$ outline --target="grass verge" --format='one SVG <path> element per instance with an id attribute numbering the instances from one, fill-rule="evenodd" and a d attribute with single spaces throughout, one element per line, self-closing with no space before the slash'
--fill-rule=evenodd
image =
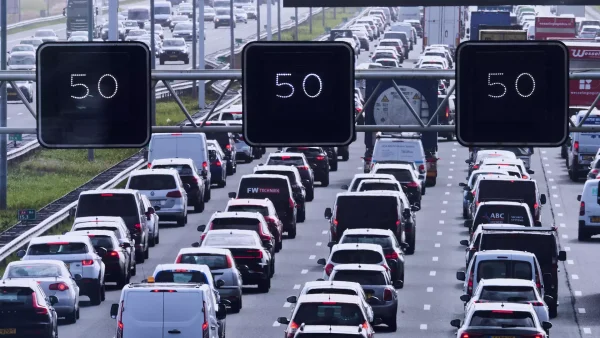
<path id="1" fill-rule="evenodd" d="M 325 13 L 322 12 L 313 16 L 312 19 L 312 33 L 310 30 L 310 22 L 306 21 L 298 26 L 298 41 L 309 41 L 326 34 L 327 30 L 325 29 L 333 29 L 342 23 L 346 20 L 349 20 L 355 16 L 359 10 L 359 8 L 345 8 L 345 10 L 338 8 L 335 11 L 335 19 L 334 16 L 334 8 L 325 9 Z M 291 29 L 281 33 L 281 41 L 294 41 L 295 29 Z M 323 14 L 325 14 L 325 25 L 323 25 Z"/>
<path id="2" fill-rule="evenodd" d="M 17 223 L 17 209 L 39 209 L 80 186 L 95 176 L 135 153 L 139 149 L 104 149 L 95 151 L 95 161 L 91 162 L 87 161 L 87 150 L 50 150 L 44 149 L 38 151 L 25 160 L 9 167 L 8 178 L 8 209 L 0 212 L 0 231 Z M 157 125 L 161 126 L 174 125 L 186 118 L 174 101 L 157 103 Z M 197 107 L 197 101 L 189 97 L 182 97 L 182 101 L 188 110 L 193 114 Z M 213 99 L 209 96 L 206 100 Z"/>

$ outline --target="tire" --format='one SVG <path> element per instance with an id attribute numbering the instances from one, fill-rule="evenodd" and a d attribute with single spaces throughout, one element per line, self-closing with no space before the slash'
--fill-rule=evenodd
<path id="1" fill-rule="evenodd" d="M 149 247 L 154 247 L 155 245 L 155 239 L 153 235 L 149 240 Z"/>
<path id="2" fill-rule="evenodd" d="M 408 255 L 413 255 L 415 251 L 416 237 L 416 228 L 413 228 L 412 231 L 412 235 L 407 244 L 409 245 L 405 252 Z"/>
<path id="3" fill-rule="evenodd" d="M 77 309 L 76 309 L 71 313 L 70 313 L 66 316 L 65 317 L 65 322 L 68 324 L 75 324 L 77 320 Z"/>
<path id="4" fill-rule="evenodd" d="M 270 274 L 271 279 L 274 275 L 275 273 L 275 261 L 273 258 L 271 262 L 270 273 Z"/>
<path id="5" fill-rule="evenodd" d="M 210 185 L 207 189 L 207 191 L 205 190 L 204 198 L 204 202 L 209 202 L 211 198 L 211 192 Z"/>
<path id="6" fill-rule="evenodd" d="M 552 318 L 556 318 L 557 316 L 557 304 L 555 300 L 549 307 L 549 317 Z"/>
<path id="7" fill-rule="evenodd" d="M 181 227 L 185 226 L 187 222 L 186 223 L 186 218 L 185 216 L 180 218 L 177 221 L 177 226 Z"/>
<path id="8" fill-rule="evenodd" d="M 306 217 L 306 207 L 304 204 L 301 210 L 297 215 L 297 222 L 299 222 L 301 223 L 305 221 Z"/>
<path id="9" fill-rule="evenodd" d="M 160 237 L 159 233 L 155 238 L 155 244 L 159 244 Z"/>
<path id="10" fill-rule="evenodd" d="M 133 267 L 130 272 L 131 277 L 132 276 L 136 276 L 137 272 L 137 265 L 133 265 Z"/>
<path id="11" fill-rule="evenodd" d="M 580 226 L 578 229 L 578 241 L 585 241 L 589 240 L 591 236 Z"/>
<path id="12" fill-rule="evenodd" d="M 334 163 L 330 165 L 331 171 L 337 171 L 338 169 L 338 163 L 336 160 Z"/>
<path id="13" fill-rule="evenodd" d="M 89 296 L 91 305 L 96 306 L 100 305 L 101 304 L 102 294 L 102 286 L 100 285 L 98 285 L 93 295 L 87 295 Z"/>
<path id="14" fill-rule="evenodd" d="M 292 239 L 296 238 L 296 234 L 297 230 L 295 224 L 293 228 L 294 229 L 289 230 L 288 233 L 288 238 Z"/>
<path id="15" fill-rule="evenodd" d="M 271 279 L 269 278 L 265 280 L 261 280 L 258 285 L 258 288 L 259 292 L 264 293 L 268 293 L 269 290 L 271 286 Z"/>
<path id="16" fill-rule="evenodd" d="M 275 252 L 280 252 L 282 248 L 282 241 L 280 241 L 276 243 Z"/>
<path id="17" fill-rule="evenodd" d="M 162 59 L 160 59 L 159 63 L 160 61 L 160 65 L 164 65 L 165 63 L 166 62 Z"/>
<path id="18" fill-rule="evenodd" d="M 342 160 L 344 161 L 348 161 L 349 159 L 349 154 L 345 154 L 342 156 Z"/>
<path id="19" fill-rule="evenodd" d="M 135 259 L 137 264 L 141 264 L 144 263 L 145 259 L 145 257 L 144 253 L 137 253 L 136 251 L 135 255 Z"/>
<path id="20" fill-rule="evenodd" d="M 569 172 L 568 170 L 569 178 L 574 182 L 578 182 L 578 178 L 577 169 L 576 165 L 572 165 L 570 168 Z"/>
<path id="21" fill-rule="evenodd" d="M 144 253 L 144 259 L 148 259 L 149 257 L 149 248 L 147 248 Z"/>
<path id="22" fill-rule="evenodd" d="M 184 60 L 184 64 L 189 64 L 189 58 Z"/>
<path id="23" fill-rule="evenodd" d="M 121 289 L 126 285 L 129 283 L 130 275 L 129 273 L 123 272 L 122 271 L 119 282 L 118 281 L 117 286 L 120 290 Z"/>
<path id="24" fill-rule="evenodd" d="M 426 186 L 427 186 L 431 187 L 436 185 L 437 181 L 437 178 L 433 178 L 427 181 L 426 182 Z"/>
<path id="25" fill-rule="evenodd" d="M 221 188 L 226 187 L 227 183 L 226 180 L 222 180 L 217 186 Z"/>
<path id="26" fill-rule="evenodd" d="M 329 185 L 329 176 L 328 174 L 327 178 L 320 182 L 321 183 L 321 187 L 328 187 Z"/>
<path id="27" fill-rule="evenodd" d="M 205 204 L 204 200 L 199 198 L 194 205 L 194 211 L 195 213 L 199 213 L 203 212 L 205 208 Z"/>
<path id="28" fill-rule="evenodd" d="M 462 214 L 464 219 L 468 219 L 468 214 L 467 209 L 466 211 L 463 207 L 463 211 Z"/>
<path id="29" fill-rule="evenodd" d="M 230 309 L 231 313 L 239 313 L 242 307 L 242 301 L 240 296 L 240 300 L 232 304 Z"/>
<path id="30" fill-rule="evenodd" d="M 309 202 L 314 200 L 314 185 L 307 190 L 306 195 L 306 201 L 310 201 Z"/>
<path id="31" fill-rule="evenodd" d="M 230 176 L 234 174 L 234 170 L 233 165 L 229 166 L 228 166 L 226 170 L 227 177 L 228 176 Z"/>
<path id="32" fill-rule="evenodd" d="M 386 323 L 388 326 L 390 331 L 392 332 L 396 332 L 397 330 L 397 320 L 395 315 L 393 318 L 392 318 L 387 322 Z"/>

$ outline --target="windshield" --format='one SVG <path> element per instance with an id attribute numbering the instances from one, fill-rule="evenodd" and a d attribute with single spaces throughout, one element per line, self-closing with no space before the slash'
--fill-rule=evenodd
<path id="1" fill-rule="evenodd" d="M 28 45 L 32 45 L 36 47 L 42 44 L 43 42 L 40 40 L 23 40 L 19 42 L 21 43 L 20 44 Z"/>
<path id="2" fill-rule="evenodd" d="M 16 45 L 18 46 L 14 46 L 11 50 L 11 52 L 28 51 L 34 51 L 34 47 L 30 45 Z"/>
<path id="3" fill-rule="evenodd" d="M 513 250 L 530 252 L 534 254 L 542 267 L 551 265 L 557 256 L 557 246 L 554 235 L 547 233 L 535 233 L 509 232 L 507 233 L 484 233 L 481 240 L 480 246 L 479 250 Z"/>
<path id="4" fill-rule="evenodd" d="M 157 169 L 173 169 L 177 170 L 180 176 L 193 176 L 193 170 L 189 165 L 185 164 L 180 164 L 182 165 L 176 164 L 161 164 L 157 165 L 153 165 L 152 168 Z"/>
<path id="5" fill-rule="evenodd" d="M 206 276 L 202 272 L 196 271 L 190 271 L 183 269 L 178 270 L 167 270 L 159 271 L 155 276 L 155 283 L 199 283 L 204 284 L 208 283 Z"/>
<path id="6" fill-rule="evenodd" d="M 530 218 L 528 210 L 524 206 L 504 205 L 485 205 L 481 205 L 477 211 L 474 225 L 481 224 L 500 223 L 522 225 L 530 227 Z"/>
<path id="7" fill-rule="evenodd" d="M 255 237 L 245 234 L 228 235 L 218 234 L 211 234 L 210 231 L 206 238 L 202 243 L 202 246 L 228 247 L 245 246 L 257 246 L 258 244 Z"/>
<path id="8" fill-rule="evenodd" d="M 207 265 L 211 270 L 216 269 L 222 269 L 231 268 L 230 263 L 227 256 L 217 254 L 199 253 L 193 254 L 185 254 L 181 255 L 180 263 L 185 264 L 194 264 Z"/>
<path id="9" fill-rule="evenodd" d="M 337 281 L 343 281 L 359 283 L 361 285 L 386 285 L 386 279 L 382 272 L 377 271 L 359 270 L 342 270 L 336 271 L 332 277 L 332 280 Z"/>
<path id="10" fill-rule="evenodd" d="M 228 207 L 226 211 L 231 212 L 257 212 L 263 215 L 264 216 L 269 216 L 269 212 L 268 207 L 257 205 L 232 205 Z M 253 230 L 255 229 L 250 229 Z"/>
<path id="11" fill-rule="evenodd" d="M 412 173 L 407 169 L 385 168 L 380 168 L 382 169 L 377 169 L 376 173 L 381 174 L 390 174 L 394 176 L 398 182 L 402 183 L 413 182 L 414 179 Z"/>
<path id="12" fill-rule="evenodd" d="M 193 24 L 184 22 L 177 24 L 174 29 L 175 31 L 182 30 L 192 30 L 193 28 Z"/>
<path id="13" fill-rule="evenodd" d="M 370 250 L 362 250 L 338 250 L 333 253 L 330 259 L 331 262 L 338 264 L 376 264 L 380 263 L 384 260 L 380 253 Z"/>
<path id="14" fill-rule="evenodd" d="M 345 235 L 340 243 L 346 244 L 346 243 L 369 244 L 373 244 L 380 245 L 384 249 L 391 249 L 393 246 L 392 240 L 389 236 L 375 235 Z"/>
<path id="15" fill-rule="evenodd" d="M 537 202 L 536 190 L 534 181 L 518 180 L 510 181 L 512 180 L 482 180 L 479 184 L 479 192 L 478 199 L 480 202 L 487 201 L 511 201 L 525 203 L 532 205 Z"/>
<path id="16" fill-rule="evenodd" d="M 42 37 L 52 37 L 57 35 L 52 31 L 37 31 L 35 34 L 35 36 Z"/>
<path id="17" fill-rule="evenodd" d="M 535 327 L 535 322 L 530 312 L 519 312 L 507 311 L 476 311 L 471 318 L 469 326 L 498 327 Z"/>
<path id="18" fill-rule="evenodd" d="M 92 244 L 95 248 L 100 248 L 100 247 L 104 248 L 109 251 L 113 250 L 114 248 L 113 243 L 111 237 L 102 235 L 88 235 Z"/>
<path id="19" fill-rule="evenodd" d="M 285 165 L 298 166 L 302 166 L 304 165 L 304 161 L 301 157 L 279 156 L 274 156 L 269 158 L 268 162 L 265 164 L 270 165 Z"/>
<path id="20" fill-rule="evenodd" d="M 215 13 L 215 10 L 211 7 L 205 7 L 204 10 L 205 13 Z"/>
<path id="21" fill-rule="evenodd" d="M 336 303 L 332 304 L 326 303 L 301 303 L 298 307 L 298 309 L 293 318 L 294 323 L 303 323 L 306 325 L 327 325 L 358 326 L 365 322 L 364 315 L 357 304 L 345 303 Z"/>
<path id="22" fill-rule="evenodd" d="M 171 14 L 171 8 L 166 6 L 155 6 L 154 10 L 155 14 L 162 15 L 166 14 L 167 15 Z"/>
<path id="23" fill-rule="evenodd" d="M 36 244 L 30 245 L 28 250 L 27 255 L 56 255 L 79 254 L 83 254 L 88 252 L 87 247 L 84 243 L 72 242 L 56 242 L 54 243 L 50 243 Z"/>
<path id="24" fill-rule="evenodd" d="M 399 189 L 397 185 L 388 183 L 378 182 L 376 183 L 366 182 L 362 184 L 361 184 L 358 190 L 359 191 L 370 191 L 375 190 L 394 191 L 399 191 Z"/>
<path id="25" fill-rule="evenodd" d="M 211 221 L 211 230 L 225 230 L 232 229 L 245 230 L 249 230 L 258 231 L 260 220 L 253 218 L 231 217 L 233 218 L 216 218 Z"/>
<path id="26" fill-rule="evenodd" d="M 9 60 L 9 65 L 31 65 L 35 64 L 35 56 L 31 55 L 12 55 Z"/>
<path id="27" fill-rule="evenodd" d="M 128 36 L 140 36 L 145 35 L 148 33 L 144 30 L 131 30 L 128 34 Z"/>
<path id="28" fill-rule="evenodd" d="M 130 194 L 90 194 L 88 195 L 81 195 L 77 207 L 77 217 L 102 216 L 115 216 L 122 217 L 128 225 L 129 224 L 139 222 L 138 208 L 134 196 Z"/>
<path id="29" fill-rule="evenodd" d="M 532 266 L 529 262 L 525 261 L 492 260 L 482 260 L 478 266 L 478 281 L 482 279 L 505 278 L 512 278 L 528 280 L 532 280 Z"/>
<path id="30" fill-rule="evenodd" d="M 220 9 L 216 10 L 216 15 L 221 16 L 225 16 L 230 15 L 230 11 L 225 9 Z"/>
<path id="31" fill-rule="evenodd" d="M 57 277 L 61 276 L 61 271 L 59 267 L 53 264 L 33 264 L 29 265 L 22 264 L 9 267 L 7 274 L 8 278 L 34 278 L 53 277 Z"/>

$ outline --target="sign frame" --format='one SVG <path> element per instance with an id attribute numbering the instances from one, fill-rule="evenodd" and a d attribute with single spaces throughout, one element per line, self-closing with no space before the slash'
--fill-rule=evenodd
<path id="1" fill-rule="evenodd" d="M 37 115 L 36 122 L 38 142 L 45 148 L 52 149 L 107 149 L 130 148 L 141 148 L 147 145 L 150 141 L 152 133 L 152 107 L 150 103 L 152 93 L 151 90 L 151 52 L 146 44 L 136 41 L 129 41 L 125 42 L 77 42 L 66 44 L 63 42 L 46 42 L 39 46 L 36 52 L 36 101 Z M 143 55 L 143 60 L 136 59 L 129 62 L 135 62 L 146 69 L 142 72 L 144 76 L 136 78 L 135 86 L 142 86 L 145 88 L 139 93 L 145 93 L 145 97 L 140 98 L 136 96 L 136 100 L 145 99 L 146 104 L 143 124 L 136 121 L 140 116 L 131 118 L 131 120 L 139 123 L 136 128 L 145 128 L 147 130 L 145 140 L 140 143 L 131 144 L 115 143 L 91 144 L 56 144 L 45 142 L 43 138 L 43 122 L 44 110 L 42 106 L 44 102 L 43 95 L 43 83 L 42 79 L 47 74 L 42 70 L 43 58 L 43 53 L 49 49 L 51 53 L 74 53 L 78 52 L 85 53 L 107 53 L 108 48 L 113 53 L 117 52 L 117 49 L 123 49 L 123 53 L 131 53 L 131 51 L 126 52 L 124 48 L 133 48 L 140 48 L 135 52 Z M 61 51 L 54 51 L 51 49 L 57 49 Z"/>
<path id="2" fill-rule="evenodd" d="M 282 7 L 287 8 L 297 7 L 301 8 L 316 7 L 376 7 L 381 6 L 386 7 L 403 6 L 401 7 L 428 6 L 470 6 L 487 5 L 491 6 L 512 5 L 523 5 L 523 1 L 511 0 L 452 0 L 448 1 L 440 0 L 404 0 L 400 3 L 396 0 L 279 0 L 284 2 Z M 547 0 L 529 0 L 526 4 L 531 5 L 597 5 L 598 3 L 591 0 Z"/>

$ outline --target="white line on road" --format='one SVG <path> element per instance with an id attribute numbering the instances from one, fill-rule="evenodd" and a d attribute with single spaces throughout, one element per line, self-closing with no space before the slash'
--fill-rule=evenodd
<path id="1" fill-rule="evenodd" d="M 439 243 L 435 243 L 435 247 L 437 248 L 441 247 L 441 244 Z"/>
<path id="2" fill-rule="evenodd" d="M 547 173 L 550 174 L 553 172 L 549 170 L 548 169 Z"/>
<path id="3" fill-rule="evenodd" d="M 429 304 L 424 304 L 424 309 L 425 311 L 429 311 L 431 309 L 431 305 Z"/>
<path id="4" fill-rule="evenodd" d="M 454 169 L 453 168 L 449 168 L 449 171 L 453 171 Z"/>
<path id="5" fill-rule="evenodd" d="M 547 163 L 546 162 L 545 166 L 548 167 L 551 165 Z"/>
<path id="6" fill-rule="evenodd" d="M 578 297 L 582 296 L 582 292 L 580 291 L 574 291 L 574 295 Z"/>
<path id="7" fill-rule="evenodd" d="M 322 242 L 316 242 L 316 246 L 321 246 L 322 244 Z"/>
<path id="8" fill-rule="evenodd" d="M 571 276 L 573 280 L 578 280 L 579 278 L 579 276 L 575 274 L 574 274 Z"/>
<path id="9" fill-rule="evenodd" d="M 287 302 L 285 302 L 283 306 L 284 308 L 288 308 L 291 307 L 292 304 Z"/>
<path id="10" fill-rule="evenodd" d="M 450 192 L 445 192 L 445 195 L 450 195 Z"/>
<path id="11" fill-rule="evenodd" d="M 570 251 L 570 247 L 564 247 L 565 252 L 566 251 Z"/>
<path id="12" fill-rule="evenodd" d="M 453 177 L 452 176 L 448 176 L 448 179 L 452 179 Z"/>
<path id="13" fill-rule="evenodd" d="M 308 272 L 308 270 L 307 269 L 303 269 L 301 272 L 301 274 L 307 274 Z"/>
<path id="14" fill-rule="evenodd" d="M 452 151 L 457 151 L 457 149 L 455 148 L 453 148 Z"/>
<path id="15" fill-rule="evenodd" d="M 275 321 L 272 326 L 275 327 L 279 327 L 281 324 L 276 321 Z"/>
<path id="16" fill-rule="evenodd" d="M 452 161 L 449 163 L 452 165 L 455 163 Z"/>
<path id="17" fill-rule="evenodd" d="M 440 236 L 444 233 L 442 231 L 438 231 L 437 234 L 439 236 Z"/>
<path id="18" fill-rule="evenodd" d="M 563 234 L 562 237 L 564 239 L 568 239 L 568 235 L 567 234 Z"/>
<path id="19" fill-rule="evenodd" d="M 456 157 L 457 156 L 453 154 L 452 157 Z"/>
<path id="20" fill-rule="evenodd" d="M 553 178 L 549 178 L 548 181 L 552 182 L 555 180 Z"/>
<path id="21" fill-rule="evenodd" d="M 441 213 L 444 214 L 446 213 L 446 210 L 441 210 Z"/>
<path id="22" fill-rule="evenodd" d="M 436 276 L 436 271 L 430 271 L 429 275 L 432 276 Z"/>
<path id="23" fill-rule="evenodd" d="M 563 213 L 557 213 L 557 216 L 562 217 L 563 215 Z"/>
<path id="24" fill-rule="evenodd" d="M 441 220 L 440 219 L 439 224 L 444 224 L 444 222 L 445 221 Z"/>
<path id="25" fill-rule="evenodd" d="M 325 235 L 328 234 L 328 230 L 323 230 L 322 233 L 323 234 Z"/>
<path id="26" fill-rule="evenodd" d="M 453 184 L 449 183 L 448 182 L 447 187 L 451 187 L 452 185 Z"/>
<path id="27" fill-rule="evenodd" d="M 558 195 L 557 194 L 553 194 L 553 198 L 558 198 Z"/>
<path id="28" fill-rule="evenodd" d="M 584 308 L 578 308 L 578 313 L 583 314 L 587 313 L 586 312 L 586 309 Z"/>
<path id="29" fill-rule="evenodd" d="M 301 285 L 299 284 L 295 284 L 293 288 L 294 289 L 300 289 Z"/>
<path id="30" fill-rule="evenodd" d="M 565 223 L 560 223 L 560 227 L 564 227 L 562 228 L 566 227 L 566 224 Z"/>
<path id="31" fill-rule="evenodd" d="M 590 328 L 583 328 L 583 332 L 586 334 L 590 334 L 592 333 Z"/>
<path id="32" fill-rule="evenodd" d="M 548 160 L 548 158 L 547 157 L 543 157 L 543 160 Z"/>
<path id="33" fill-rule="evenodd" d="M 567 262 L 569 265 L 573 265 L 574 263 L 574 261 L 572 260 L 567 260 Z"/>
<path id="34" fill-rule="evenodd" d="M 421 324 L 420 327 L 421 330 L 427 330 L 427 324 Z"/>
<path id="35" fill-rule="evenodd" d="M 448 204 L 448 201 L 443 201 L 443 204 Z"/>
<path id="36" fill-rule="evenodd" d="M 440 259 L 436 256 L 434 256 L 433 258 L 432 256 L 432 261 L 437 261 Z"/>
<path id="37" fill-rule="evenodd" d="M 317 257 L 314 255 L 310 255 L 309 258 L 309 260 L 313 260 Z"/>
<path id="38" fill-rule="evenodd" d="M 550 187 L 554 190 L 555 189 L 557 189 L 557 187 L 555 186 Z"/>
<path id="39" fill-rule="evenodd" d="M 558 207 L 556 208 L 560 207 L 560 204 L 555 204 L 555 207 Z"/>

